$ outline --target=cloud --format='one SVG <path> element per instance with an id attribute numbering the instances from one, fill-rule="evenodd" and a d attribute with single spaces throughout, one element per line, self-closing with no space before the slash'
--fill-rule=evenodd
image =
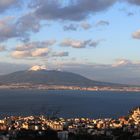
<path id="1" fill-rule="evenodd" d="M 91 28 L 92 27 L 89 23 L 85 21 L 85 22 L 80 23 L 82 24 L 72 24 L 66 25 L 63 27 L 64 31 L 77 31 L 79 27 L 80 27 L 85 30 L 87 30 Z"/>
<path id="2" fill-rule="evenodd" d="M 4 45 L 0 45 L 0 52 L 2 52 L 6 50 L 6 46 Z"/>
<path id="3" fill-rule="evenodd" d="M 93 14 L 97 12 L 103 11 L 107 9 L 111 6 L 117 1 L 115 0 L 96 0 L 96 2 L 94 1 L 89 0 L 85 0 L 67 1 L 70 3 L 67 5 L 62 2 L 63 1 L 51 0 L 32 0 L 32 2 L 30 5 L 31 8 L 35 9 L 34 12 L 34 16 L 35 14 L 36 18 L 47 20 L 68 20 L 79 21 L 84 19 L 88 17 L 91 13 Z"/>
<path id="4" fill-rule="evenodd" d="M 55 57 L 64 57 L 69 56 L 69 52 L 55 52 L 55 54 L 54 52 L 52 56 Z"/>
<path id="5" fill-rule="evenodd" d="M 127 15 L 129 16 L 133 16 L 135 14 L 132 12 L 128 12 Z"/>
<path id="6" fill-rule="evenodd" d="M 124 12 L 127 16 L 134 16 L 135 14 L 134 10 L 133 12 L 128 10 L 130 10 L 131 9 L 121 8 L 119 10 L 120 12 Z"/>
<path id="7" fill-rule="evenodd" d="M 96 24 L 97 28 L 99 26 L 109 26 L 110 23 L 109 22 L 104 20 L 101 20 L 97 22 Z"/>
<path id="8" fill-rule="evenodd" d="M 63 46 L 71 47 L 76 48 L 84 48 L 89 44 L 90 40 L 83 41 L 79 40 L 68 39 L 64 39 L 60 45 Z"/>
<path id="9" fill-rule="evenodd" d="M 24 41 L 28 41 L 30 40 L 30 36 L 32 32 L 35 33 L 39 32 L 42 27 L 43 26 L 41 21 L 56 20 L 61 20 L 78 21 L 82 21 L 86 19 L 90 16 L 96 14 L 97 12 L 101 12 L 106 10 L 119 0 L 95 0 L 97 1 L 91 0 L 79 0 L 71 1 L 73 0 L 68 0 L 67 3 L 59 0 L 30 0 L 27 5 L 29 4 L 29 9 L 27 13 L 26 14 L 24 13 L 21 17 L 9 18 L 0 19 L 0 41 L 6 41 L 10 39 L 18 39 Z M 10 9 L 12 7 L 17 7 L 21 4 L 23 7 L 22 1 L 16 0 L 0 0 L 0 12 L 3 12 Z M 66 31 L 76 31 L 79 27 L 75 24 L 69 24 L 71 25 L 66 25 L 62 28 Z M 91 27 L 92 26 L 88 23 L 82 23 L 80 26 L 84 29 L 90 29 Z M 104 21 L 102 20 L 97 23 L 98 27 L 100 25 L 109 25 L 109 21 Z M 130 3 L 139 5 L 139 0 L 125 0 Z M 132 12 L 127 15 L 132 15 Z"/>
<path id="10" fill-rule="evenodd" d="M 0 41 L 3 42 L 1 41 L 6 41 L 10 39 L 19 39 L 23 41 L 28 41 L 30 37 L 30 33 L 32 32 L 35 33 L 39 32 L 40 28 L 42 27 L 39 20 L 33 15 L 33 14 L 29 13 L 28 14 L 21 17 L 17 19 L 16 17 L 9 16 L 5 17 L 2 19 L 0 19 Z"/>
<path id="11" fill-rule="evenodd" d="M 49 49 L 47 48 L 38 48 L 38 49 L 26 51 L 13 51 L 11 54 L 12 57 L 15 58 L 20 58 L 18 59 L 33 57 L 43 57 L 47 55 L 49 51 Z"/>
<path id="12" fill-rule="evenodd" d="M 106 10 L 119 0 L 95 0 L 97 1 L 91 0 L 79 0 L 71 1 L 73 0 L 68 0 L 67 3 L 59 0 L 30 0 L 27 5 L 29 5 L 29 9 L 27 13 L 25 13 L 20 17 L 18 19 L 18 17 L 6 19 L 5 18 L 0 20 L 0 24 L 4 23 L 5 24 L 1 25 L 0 32 L 0 41 L 6 41 L 10 39 L 18 39 L 22 41 L 29 41 L 31 33 L 35 33 L 39 32 L 43 25 L 42 26 L 42 21 L 55 20 L 59 20 L 78 21 L 82 21 L 86 19 L 90 16 L 92 16 L 98 12 L 101 12 Z M 0 3 L 0 11 L 4 11 L 14 6 L 21 5 L 22 2 L 18 0 L 1 0 Z M 69 24 L 71 25 L 66 25 L 62 28 L 66 31 L 75 31 L 78 29 L 78 25 L 74 24 Z M 90 29 L 91 25 L 90 24 L 85 22 L 80 25 L 83 29 Z M 102 20 L 97 23 L 98 26 L 109 25 L 109 21 L 107 21 Z M 139 5 L 139 0 L 126 0 L 127 2 Z M 130 16 L 133 13 L 129 13 Z"/>
<path id="13" fill-rule="evenodd" d="M 57 40 L 52 39 L 51 40 L 41 41 L 27 42 L 29 43 L 22 43 L 16 46 L 15 49 L 15 50 L 22 51 L 26 50 L 30 50 L 38 48 L 42 48 L 49 47 L 55 45 L 56 41 Z"/>
<path id="14" fill-rule="evenodd" d="M 37 42 L 33 42 L 23 43 L 19 45 L 18 44 L 12 52 L 11 51 L 11 56 L 15 58 L 20 58 L 20 59 L 24 58 L 35 57 L 43 57 L 48 55 L 50 49 L 49 47 L 55 44 L 56 41 L 54 40 L 46 40 L 48 41 Z"/>
<path id="15" fill-rule="evenodd" d="M 19 5 L 19 0 L 0 0 L 0 13 L 5 12 L 7 10 L 9 10 L 9 8 L 16 7 L 20 6 Z"/>
<path id="16" fill-rule="evenodd" d="M 95 40 L 97 41 L 92 40 L 89 44 L 89 46 L 93 47 L 97 47 L 98 46 L 100 42 L 104 41 L 102 40 Z"/>
<path id="17" fill-rule="evenodd" d="M 66 47 L 79 48 L 86 48 L 87 46 L 96 47 L 98 44 L 99 46 L 100 41 L 88 40 L 80 40 L 68 39 L 64 39 L 60 44 L 60 46 Z"/>
<path id="18" fill-rule="evenodd" d="M 140 5 L 140 1 L 138 0 L 125 0 L 132 4 L 139 5 Z"/>
<path id="19" fill-rule="evenodd" d="M 82 28 L 86 30 L 90 29 L 92 26 L 87 22 L 82 22 L 81 25 Z"/>
<path id="20" fill-rule="evenodd" d="M 18 37 L 19 35 L 19 34 L 16 29 L 16 26 L 13 22 L 13 17 L 6 17 L 0 20 L 0 41 L 4 41 L 7 40 L 11 38 Z"/>
<path id="21" fill-rule="evenodd" d="M 22 40 L 29 40 L 29 32 L 31 31 L 35 32 L 35 30 L 33 24 L 29 23 L 28 25 L 26 21 L 27 20 L 18 20 L 17 22 L 15 17 L 6 17 L 0 20 L 0 40 L 1 42 L 6 41 L 10 39 L 14 39 L 14 38 Z"/>
<path id="22" fill-rule="evenodd" d="M 26 14 L 28 15 L 23 15 L 23 16 L 19 18 L 16 24 L 18 27 L 17 28 L 24 32 L 24 31 L 28 31 L 29 33 L 29 31 L 38 32 L 40 30 L 41 26 L 39 20 L 31 13 Z"/>
<path id="23" fill-rule="evenodd" d="M 128 66 L 133 64 L 134 63 L 129 60 L 125 59 L 117 59 L 113 65 L 112 63 L 112 67 L 123 67 L 121 66 L 125 67 L 123 66 Z"/>
<path id="24" fill-rule="evenodd" d="M 11 54 L 12 57 L 16 58 L 20 58 L 31 57 L 31 53 L 28 51 L 13 51 Z"/>
<path id="25" fill-rule="evenodd" d="M 68 24 L 70 25 L 66 25 L 63 27 L 64 31 L 76 31 L 78 29 L 78 25 L 76 24 Z"/>
<path id="26" fill-rule="evenodd" d="M 133 38 L 136 39 L 140 39 L 140 30 L 136 30 L 138 31 L 135 31 L 132 35 Z"/>
<path id="27" fill-rule="evenodd" d="M 36 49 L 31 52 L 31 56 L 34 57 L 42 57 L 47 55 L 49 51 L 49 49 L 47 48 L 40 48 Z"/>

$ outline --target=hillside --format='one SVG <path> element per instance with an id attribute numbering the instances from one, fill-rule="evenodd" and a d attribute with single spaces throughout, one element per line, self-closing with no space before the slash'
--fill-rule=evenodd
<path id="1" fill-rule="evenodd" d="M 115 84 L 108 83 L 102 82 L 94 81 L 86 78 L 80 75 L 74 73 L 61 71 L 51 70 L 39 69 L 41 70 L 32 70 L 20 71 L 16 72 L 6 75 L 0 76 L 0 83 L 4 84 L 19 83 L 25 83 L 40 84 L 55 85 L 59 85 L 80 86 L 100 86 L 117 85 Z"/>

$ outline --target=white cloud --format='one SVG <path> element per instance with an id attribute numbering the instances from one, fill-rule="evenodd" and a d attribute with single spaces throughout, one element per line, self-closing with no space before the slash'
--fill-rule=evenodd
<path id="1" fill-rule="evenodd" d="M 11 54 L 12 57 L 17 58 L 21 58 L 30 57 L 30 52 L 28 51 L 13 51 Z"/>
<path id="2" fill-rule="evenodd" d="M 22 58 L 36 57 L 42 57 L 47 56 L 47 55 L 49 51 L 49 49 L 47 48 L 40 48 L 32 50 L 26 51 L 28 50 L 22 51 L 16 51 L 18 50 L 11 52 L 11 56 L 15 58 L 24 59 Z"/>
<path id="3" fill-rule="evenodd" d="M 138 30 L 132 34 L 132 37 L 135 39 L 140 39 L 140 30 Z"/>
<path id="4" fill-rule="evenodd" d="M 113 65 L 112 63 L 112 67 L 116 67 L 125 66 L 133 64 L 130 60 L 124 59 L 118 59 L 118 61 L 117 59 Z"/>
<path id="5" fill-rule="evenodd" d="M 48 48 L 40 48 L 36 49 L 31 52 L 31 56 L 34 57 L 39 57 L 46 56 L 48 54 L 49 50 Z"/>
<path id="6" fill-rule="evenodd" d="M 0 52 L 2 52 L 6 50 L 6 46 L 4 45 L 0 45 Z"/>
<path id="7" fill-rule="evenodd" d="M 90 29 L 92 26 L 87 22 L 82 22 L 81 25 L 82 28 L 86 30 Z"/>
<path id="8" fill-rule="evenodd" d="M 48 55 L 50 48 L 48 48 L 56 43 L 56 41 L 54 40 L 46 40 L 48 41 L 34 42 L 22 43 L 16 46 L 14 50 L 12 50 L 11 55 L 11 56 L 15 58 L 19 58 L 23 59 L 21 58 L 36 57 L 43 57 L 47 56 L 47 53 Z"/>
<path id="9" fill-rule="evenodd" d="M 22 51 L 27 50 L 31 50 L 37 48 L 42 48 L 49 47 L 55 45 L 56 41 L 57 40 L 52 39 L 51 40 L 41 41 L 37 41 L 25 43 L 18 44 L 15 49 L 15 50 Z"/>

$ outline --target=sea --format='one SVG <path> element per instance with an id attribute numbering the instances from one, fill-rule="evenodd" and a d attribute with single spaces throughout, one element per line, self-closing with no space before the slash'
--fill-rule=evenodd
<path id="1" fill-rule="evenodd" d="M 54 116 L 66 118 L 77 118 L 81 117 L 88 118 L 117 118 L 119 117 L 128 115 L 129 111 L 134 108 L 140 106 L 140 93 L 138 92 L 125 92 L 103 91 L 91 91 L 57 90 L 43 90 L 23 89 L 0 89 L 0 118 L 6 117 L 9 116 L 20 116 L 39 115 Z"/>

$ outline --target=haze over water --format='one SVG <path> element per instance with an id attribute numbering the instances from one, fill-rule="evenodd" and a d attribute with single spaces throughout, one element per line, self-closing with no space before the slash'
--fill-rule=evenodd
<path id="1" fill-rule="evenodd" d="M 0 117 L 3 117 L 11 115 L 33 115 L 46 114 L 51 110 L 59 110 L 59 117 L 64 117 L 68 118 L 77 117 L 83 117 L 94 118 L 103 117 L 101 118 L 107 117 L 111 117 L 115 118 L 120 116 L 127 115 L 129 110 L 135 107 L 140 105 L 139 103 L 140 99 L 140 94 L 138 93 L 126 92 L 112 92 L 104 91 L 100 92 L 86 91 L 68 91 L 62 90 L 64 91 L 52 90 L 48 91 L 38 90 L 11 90 L 13 89 L 7 90 L 8 89 L 4 90 L 0 90 Z"/>

